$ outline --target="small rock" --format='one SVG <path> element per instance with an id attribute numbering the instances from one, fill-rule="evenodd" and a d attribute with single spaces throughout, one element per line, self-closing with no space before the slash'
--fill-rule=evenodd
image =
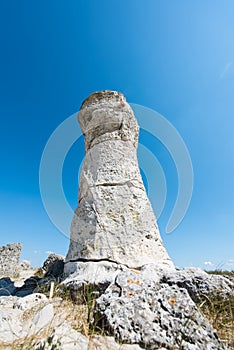
<path id="1" fill-rule="evenodd" d="M 62 277 L 64 269 L 64 262 L 65 258 L 62 256 L 57 254 L 51 253 L 48 257 L 43 264 L 43 268 L 46 272 L 45 276 L 48 277 L 48 276 L 52 276 L 56 278 L 61 277 Z"/>
<path id="2" fill-rule="evenodd" d="M 53 304 L 48 304 L 39 311 L 35 316 L 32 321 L 33 325 L 34 325 L 31 330 L 30 333 L 34 333 L 48 325 L 52 320 L 54 316 Z"/>
<path id="3" fill-rule="evenodd" d="M 209 274 L 199 268 L 195 268 L 189 267 L 191 268 L 186 268 L 175 272 L 169 271 L 164 271 L 163 278 L 162 276 L 161 282 L 166 283 L 170 285 L 176 285 L 180 287 L 186 288 L 190 296 L 195 300 L 201 295 L 208 294 L 216 292 L 222 293 L 224 297 L 232 293 L 234 289 L 234 283 L 230 280 L 224 276 L 218 275 Z"/>
<path id="4" fill-rule="evenodd" d="M 7 307 L 8 309 L 13 308 L 14 305 L 18 299 L 18 297 L 14 296 L 1 296 L 0 299 L 0 307 L 1 309 Z"/>
<path id="5" fill-rule="evenodd" d="M 40 342 L 34 349 L 35 350 L 55 350 L 53 349 L 60 350 L 87 350 L 88 348 L 88 339 L 80 333 L 75 330 L 69 325 L 65 322 L 64 323 L 55 329 L 53 331 L 48 337 Z"/>
<path id="6" fill-rule="evenodd" d="M 0 343 L 8 343 L 13 341 L 20 337 L 22 335 L 23 327 L 23 323 L 21 318 L 22 312 L 22 311 L 17 309 L 13 309 L 13 305 L 16 303 L 18 298 L 14 296 L 4 296 L 0 297 Z"/>
<path id="7" fill-rule="evenodd" d="M 53 317 L 53 306 L 49 304 L 45 306 L 42 304 L 48 303 L 48 300 L 45 295 L 37 293 L 39 294 L 33 294 L 25 297 L 7 296 L 9 297 L 4 296 L 0 297 L 0 343 L 9 343 L 15 340 L 37 333 L 41 329 L 45 327 L 52 321 Z M 25 313 L 26 312 L 27 316 L 25 319 Z M 38 309 L 41 309 L 38 313 Z M 37 312 L 34 317 L 35 312 Z"/>
<path id="8" fill-rule="evenodd" d="M 17 298 L 17 301 L 14 303 L 13 308 L 17 308 L 23 311 L 34 308 L 35 307 L 40 307 L 44 302 L 44 304 L 48 302 L 48 298 L 43 294 L 39 293 L 34 293 L 36 294 L 31 294 L 26 296 L 22 298 Z"/>
<path id="9" fill-rule="evenodd" d="M 30 261 L 26 260 L 22 260 L 19 265 L 19 266 L 22 270 L 26 270 L 30 269 L 31 265 Z"/>
<path id="10" fill-rule="evenodd" d="M 21 321 L 19 312 L 15 312 L 14 310 L 1 310 L 0 315 L 0 343 L 7 343 L 12 342 L 21 336 L 22 332 L 22 323 Z"/>

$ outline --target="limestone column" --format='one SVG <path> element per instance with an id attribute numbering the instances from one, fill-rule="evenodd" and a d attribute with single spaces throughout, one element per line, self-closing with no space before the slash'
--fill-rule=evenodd
<path id="1" fill-rule="evenodd" d="M 139 127 L 132 110 L 121 93 L 105 90 L 91 94 L 83 103 L 77 117 L 85 137 L 85 143 L 86 153 L 80 177 L 78 205 L 75 211 L 71 227 L 70 246 L 65 262 L 106 261 L 115 262 L 133 268 L 137 268 L 150 263 L 173 267 L 173 264 L 163 245 L 153 211 L 145 190 L 139 169 L 136 152 L 138 141 Z"/>

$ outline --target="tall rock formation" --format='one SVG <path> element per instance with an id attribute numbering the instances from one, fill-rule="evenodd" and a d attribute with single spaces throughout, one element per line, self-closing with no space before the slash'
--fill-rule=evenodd
<path id="1" fill-rule="evenodd" d="M 86 154 L 81 173 L 79 191 L 79 203 L 74 215 L 71 227 L 70 247 L 66 259 L 66 263 L 83 261 L 107 261 L 114 262 L 133 268 L 137 268 L 150 263 L 174 267 L 162 243 L 155 217 L 143 184 L 139 169 L 136 152 L 138 141 L 139 127 L 131 108 L 121 93 L 105 90 L 91 94 L 83 103 L 77 116 L 85 138 Z"/>
<path id="2" fill-rule="evenodd" d="M 94 298 L 93 319 L 98 321 L 97 326 L 108 331 L 121 344 L 137 344 L 144 349 L 174 349 L 193 350 L 208 349 L 213 350 L 226 348 L 219 339 L 215 331 L 208 323 L 190 297 L 189 293 L 198 296 L 199 285 L 202 292 L 212 290 L 212 285 L 207 287 L 208 276 L 202 275 L 201 279 L 195 271 L 177 273 L 162 243 L 154 214 L 144 188 L 138 165 L 136 153 L 139 128 L 133 112 L 121 93 L 110 91 L 103 91 L 92 94 L 85 100 L 78 115 L 78 119 L 85 137 L 86 153 L 80 177 L 79 203 L 72 220 L 70 246 L 65 262 L 63 283 L 69 289 L 72 299 L 79 303 L 84 299 L 87 300 L 87 292 Z M 225 285 L 228 295 L 231 289 L 231 283 L 216 280 L 218 286 Z"/>

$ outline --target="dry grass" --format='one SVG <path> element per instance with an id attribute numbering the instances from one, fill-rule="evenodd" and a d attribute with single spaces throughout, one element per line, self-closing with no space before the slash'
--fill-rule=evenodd
<path id="1" fill-rule="evenodd" d="M 83 289 L 77 292 L 75 299 L 72 292 L 64 285 L 59 284 L 55 282 L 54 295 L 54 300 L 58 299 L 57 304 L 53 302 L 55 310 L 55 314 L 58 319 L 68 322 L 72 327 L 83 334 L 87 337 L 97 332 L 100 334 L 101 330 L 97 331 L 97 326 L 98 320 L 94 314 L 95 301 L 98 295 L 93 285 L 83 285 Z M 37 292 L 42 293 L 49 297 L 50 283 L 37 287 Z"/>
<path id="2" fill-rule="evenodd" d="M 79 305 L 75 304 L 70 300 L 61 300 L 61 298 L 55 297 L 51 302 L 54 307 L 54 317 L 50 325 L 37 332 L 36 334 L 30 335 L 20 339 L 18 339 L 11 343 L 5 344 L 0 344 L 0 349 L 5 350 L 26 350 L 33 349 L 42 339 L 46 338 L 51 335 L 52 330 L 61 325 L 66 321 L 69 324 L 76 330 L 88 336 L 89 325 L 87 321 L 88 317 L 88 310 L 87 305 Z M 38 310 L 37 308 L 33 310 L 26 310 L 23 315 L 23 318 L 25 321 L 33 318 Z"/>
<path id="3" fill-rule="evenodd" d="M 82 291 L 80 291 L 80 297 L 74 301 L 71 297 L 70 291 L 64 286 L 57 284 L 56 283 L 54 297 L 49 302 L 53 304 L 54 310 L 54 317 L 50 325 L 37 332 L 36 334 L 30 335 L 20 339 L 15 340 L 14 342 L 6 344 L 0 344 L 0 350 L 27 350 L 32 349 L 43 339 L 48 338 L 51 334 L 52 330 L 66 322 L 74 329 L 84 335 L 90 340 L 94 334 L 105 334 L 101 329 L 97 327 L 98 321 L 97 316 L 94 315 L 94 308 L 97 295 L 92 285 L 84 286 Z M 25 321 L 32 319 L 36 314 L 45 304 L 41 304 L 40 309 L 36 308 L 27 310 L 23 313 L 22 318 Z M 49 294 L 49 283 L 43 286 L 39 286 L 37 292 L 43 292 L 48 298 Z"/>
<path id="4" fill-rule="evenodd" d="M 199 305 L 198 305 L 201 311 L 206 318 L 216 331 L 220 339 L 227 345 L 234 348 L 234 295 L 231 295 L 225 298 L 220 294 L 216 294 L 211 294 L 208 296 L 205 295 L 201 296 L 201 301 Z"/>
<path id="5" fill-rule="evenodd" d="M 96 334 L 104 335 L 105 333 L 104 329 L 98 327 L 100 319 L 94 315 L 94 308 L 97 295 L 94 285 L 84 286 L 82 291 L 80 291 L 80 297 L 75 300 L 73 299 L 69 290 L 64 286 L 55 283 L 54 298 L 49 302 L 52 303 L 54 307 L 54 313 L 55 315 L 50 325 L 37 333 L 32 335 L 15 341 L 10 344 L 0 344 L 0 349 L 5 350 L 27 350 L 32 349 L 43 339 L 49 337 L 53 329 L 60 326 L 65 322 L 71 325 L 72 328 L 83 334 L 90 339 Z M 228 346 L 234 348 L 234 295 L 224 298 L 219 294 L 213 294 L 209 295 L 201 295 L 200 300 L 197 304 L 203 314 L 216 330 L 221 340 Z M 25 320 L 32 319 L 38 310 L 36 307 L 35 309 L 25 311 L 23 316 Z M 44 293 L 48 298 L 50 286 L 49 283 L 39 287 L 37 291 Z M 232 278 L 234 274 L 233 271 L 230 276 Z M 217 274 L 221 274 L 219 271 Z"/>
<path id="6" fill-rule="evenodd" d="M 234 348 L 234 291 L 231 295 L 225 297 L 220 293 L 213 293 L 209 295 L 201 295 L 198 304 L 201 311 L 204 315 L 208 321 L 216 330 L 219 337 L 227 346 Z M 234 271 L 213 270 L 215 271 L 205 271 L 210 274 L 211 274 L 224 276 L 234 282 Z"/>

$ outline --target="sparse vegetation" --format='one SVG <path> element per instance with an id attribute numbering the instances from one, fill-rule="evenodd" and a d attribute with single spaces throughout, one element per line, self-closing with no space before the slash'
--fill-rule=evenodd
<path id="1" fill-rule="evenodd" d="M 50 326 L 31 336 L 17 340 L 10 344 L 0 344 L 1 349 L 27 350 L 32 349 L 44 338 L 49 338 L 53 328 L 63 324 L 66 320 L 71 326 L 71 327 L 84 335 L 89 339 L 96 334 L 105 335 L 107 331 L 102 324 L 101 316 L 94 313 L 96 299 L 98 298 L 99 294 L 95 285 L 88 285 L 84 284 L 83 287 L 73 293 L 67 286 L 60 284 L 54 280 L 55 284 L 54 289 L 54 296 L 51 302 L 54 306 L 55 316 Z M 200 295 L 199 299 L 196 303 L 203 314 L 210 323 L 217 331 L 218 335 L 225 345 L 230 347 L 234 347 L 234 295 L 230 295 L 224 298 L 221 293 L 213 293 L 209 295 Z M 48 298 L 52 279 L 47 281 L 49 282 L 37 286 L 36 291 L 45 294 Z M 216 270 L 207 272 L 210 274 L 222 275 L 232 279 L 234 276 L 234 271 L 224 271 Z M 35 310 L 27 310 L 23 315 L 25 319 L 32 318 L 37 310 L 35 307 Z M 43 270 L 38 268 L 36 275 L 42 275 Z M 172 299 L 169 303 L 173 303 Z M 76 294 L 75 299 L 73 294 Z"/>
<path id="2" fill-rule="evenodd" d="M 234 279 L 234 271 L 225 270 L 221 270 L 217 269 L 216 270 L 212 270 L 206 271 L 205 272 L 209 273 L 207 274 L 221 275 L 225 277 L 233 277 Z"/>
<path id="3" fill-rule="evenodd" d="M 16 272 L 15 273 L 12 278 L 15 279 L 19 278 L 20 275 L 18 271 Z"/>
<path id="4" fill-rule="evenodd" d="M 40 278 L 44 277 L 45 272 L 43 268 L 41 267 L 40 267 L 35 271 L 34 275 Z"/>
<path id="5" fill-rule="evenodd" d="M 200 295 L 200 302 L 197 304 L 203 314 L 217 332 L 220 339 L 227 345 L 234 348 L 234 296 L 233 294 L 226 297 L 223 296 L 222 293 L 213 293 L 209 295 Z"/>
<path id="6" fill-rule="evenodd" d="M 194 300 L 197 305 L 202 313 L 217 332 L 219 337 L 227 346 L 234 347 L 234 290 L 232 294 L 225 297 L 223 296 L 222 291 L 214 293 L 211 293 L 208 295 L 203 294 L 199 295 L 197 300 Z M 233 281 L 234 279 L 234 271 L 230 271 L 226 270 L 217 269 L 215 270 L 204 271 L 212 275 L 219 275 L 227 278 Z"/>
<path id="7" fill-rule="evenodd" d="M 86 323 L 87 327 L 85 331 L 85 335 L 87 336 L 91 336 L 94 334 L 104 334 L 104 329 L 99 326 L 101 319 L 100 315 L 94 312 L 96 300 L 99 296 L 99 292 L 96 290 L 94 285 L 84 285 L 83 288 L 83 295 L 85 303 L 87 307 L 87 316 Z"/>

